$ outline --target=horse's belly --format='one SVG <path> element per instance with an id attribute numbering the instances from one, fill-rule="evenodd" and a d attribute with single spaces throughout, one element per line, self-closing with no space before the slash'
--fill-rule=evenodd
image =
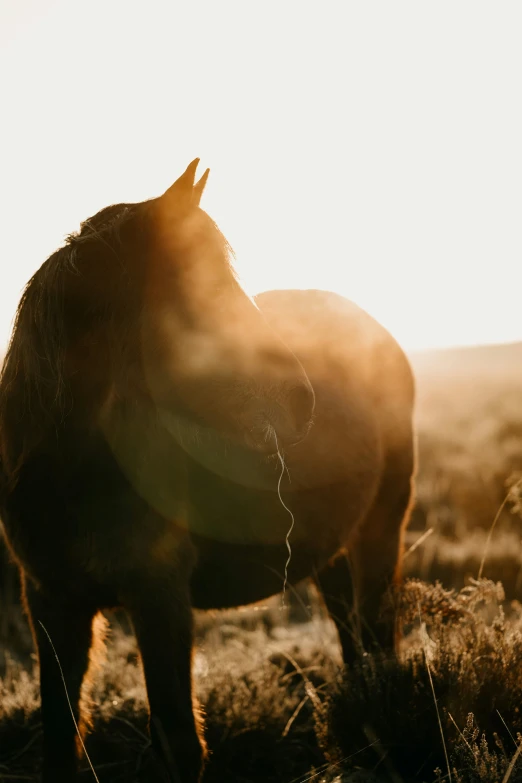
<path id="1" fill-rule="evenodd" d="M 202 485 L 196 512 L 198 522 L 194 526 L 194 516 L 189 524 L 198 555 L 191 582 L 193 607 L 202 609 L 223 608 L 245 605 L 265 599 L 282 591 L 286 574 L 288 591 L 303 579 L 319 572 L 341 548 L 350 546 L 351 539 L 374 499 L 374 482 L 371 475 L 357 487 L 348 482 L 305 491 L 285 492 L 281 500 L 276 493 L 256 491 L 224 481 L 215 476 L 207 476 L 207 482 Z"/>
<path id="2" fill-rule="evenodd" d="M 257 492 L 232 486 L 214 476 L 214 487 L 199 499 L 197 524 L 191 521 L 191 532 L 198 554 L 198 560 L 192 580 L 193 605 L 197 608 L 220 608 L 243 605 L 261 600 L 282 591 L 287 561 L 289 587 L 318 571 L 343 547 L 347 546 L 373 499 L 373 486 L 368 485 L 367 491 L 354 492 L 352 487 L 342 484 L 313 491 L 288 493 L 284 498 L 287 509 L 282 506 L 277 494 Z"/>
<path id="3" fill-rule="evenodd" d="M 251 604 L 282 592 L 285 580 L 285 568 L 289 555 L 285 545 L 259 546 L 228 546 L 220 545 L 206 551 L 199 561 L 192 578 L 191 585 L 192 602 L 195 609 L 221 609 Z M 288 580 L 286 588 L 290 592 L 294 585 L 311 574 L 321 565 L 317 561 L 317 554 L 307 547 L 296 544 L 291 550 L 290 560 L 288 564 Z"/>

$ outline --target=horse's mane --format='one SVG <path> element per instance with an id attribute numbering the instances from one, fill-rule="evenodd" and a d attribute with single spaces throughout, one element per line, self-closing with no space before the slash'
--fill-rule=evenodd
<path id="1" fill-rule="evenodd" d="M 28 457 L 50 432 L 57 432 L 72 408 L 72 393 L 66 371 L 67 331 L 68 318 L 75 317 L 65 292 L 73 276 L 77 276 L 81 287 L 86 270 L 94 265 L 102 278 L 101 284 L 111 289 L 108 279 L 119 281 L 125 269 L 125 254 L 120 252 L 124 240 L 123 231 L 144 203 L 113 205 L 105 208 L 81 224 L 79 231 L 68 236 L 64 245 L 49 257 L 27 283 L 18 306 L 13 329 L 0 376 L 0 473 L 16 479 L 16 474 Z M 233 250 L 212 219 L 207 215 L 209 224 L 219 237 L 231 274 L 235 275 L 232 263 L 234 256 Z M 99 303 L 92 301 L 91 314 Z"/>
<path id="2" fill-rule="evenodd" d="M 0 458 L 4 472 L 10 473 L 16 470 L 50 427 L 56 427 L 66 416 L 70 403 L 67 381 L 64 373 L 65 361 L 64 285 L 66 273 L 80 274 L 79 267 L 89 260 L 90 256 L 105 249 L 117 256 L 121 228 L 137 205 L 120 204 L 107 207 L 80 225 L 80 230 L 67 236 L 65 244 L 51 255 L 31 278 L 25 287 L 16 312 L 13 329 L 0 374 Z"/>

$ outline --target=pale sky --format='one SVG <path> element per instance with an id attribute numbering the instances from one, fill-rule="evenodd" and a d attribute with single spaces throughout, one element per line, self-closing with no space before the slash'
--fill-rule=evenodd
<path id="1" fill-rule="evenodd" d="M 377 318 L 409 349 L 522 339 L 522 2 L 471 0 L 401 1 L 212 0 L 205 2 L 166 0 L 0 0 L 0 208 L 0 354 L 6 345 L 15 308 L 25 281 L 80 222 L 111 202 L 141 200 L 160 194 L 197 155 L 212 170 L 202 206 L 216 220 L 235 249 L 239 273 L 249 293 L 275 287 L 316 287 L 334 290 L 354 300 Z"/>

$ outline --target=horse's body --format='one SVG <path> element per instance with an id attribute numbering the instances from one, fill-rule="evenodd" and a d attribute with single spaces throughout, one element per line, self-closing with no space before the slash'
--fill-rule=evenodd
<path id="1" fill-rule="evenodd" d="M 287 451 L 281 488 L 283 500 L 296 518 L 290 538 L 292 552 L 288 572 L 290 585 L 312 574 L 319 581 L 331 572 L 329 563 L 340 550 L 367 546 L 362 581 L 375 582 L 375 595 L 360 596 L 361 610 L 372 596 L 379 604 L 387 585 L 391 583 L 399 555 L 399 541 L 409 502 L 414 464 L 412 422 L 413 382 L 406 358 L 391 337 L 377 323 L 355 305 L 337 295 L 323 291 L 271 291 L 256 297 L 263 314 L 301 361 L 316 391 L 315 422 L 305 440 Z M 199 444 L 190 466 L 191 525 L 199 556 L 192 581 L 193 605 L 199 608 L 234 606 L 259 600 L 281 591 L 288 552 L 284 541 L 292 520 L 276 493 L 281 470 L 280 463 L 252 458 L 259 479 L 256 487 L 247 453 L 234 460 L 228 447 L 226 459 L 202 467 Z M 346 593 L 346 605 L 333 612 L 339 621 L 345 659 L 352 658 L 357 648 L 356 629 L 345 629 L 354 600 Z M 372 636 L 386 648 L 392 644 L 391 628 L 379 627 L 376 611 L 367 607 L 369 627 L 361 630 L 363 642 L 371 649 Z M 353 576 L 346 574 L 344 590 L 351 592 Z M 334 566 L 341 571 L 346 563 L 341 556 Z M 229 462 L 234 477 L 224 476 Z"/>
<path id="2" fill-rule="evenodd" d="M 149 321 L 141 315 L 141 359 L 122 350 L 123 383 L 115 369 L 120 366 L 97 330 L 99 319 L 86 330 L 64 283 L 55 275 L 56 296 L 65 290 L 55 319 L 65 357 L 62 376 L 66 401 L 44 427 L 29 430 L 40 405 L 61 395 L 45 365 L 53 351 L 39 365 L 44 385 L 36 385 L 24 356 L 24 341 L 41 355 L 46 349 L 46 336 L 32 326 L 22 303 L 2 378 L 0 510 L 10 547 L 21 568 L 26 602 L 39 652 L 44 733 L 44 782 L 64 783 L 73 777 L 75 732 L 49 636 L 60 660 L 73 708 L 78 712 L 80 687 L 87 667 L 93 617 L 102 608 L 124 605 L 132 618 L 142 656 L 149 698 L 152 740 L 173 782 L 197 781 L 204 751 L 191 705 L 192 608 L 220 608 L 254 602 L 282 590 L 287 550 L 285 539 L 291 520 L 276 491 L 281 469 L 275 448 L 283 452 L 287 470 L 280 483 L 282 498 L 295 516 L 288 573 L 289 585 L 312 575 L 338 628 L 346 661 L 361 649 L 394 647 L 393 619 L 381 623 L 378 611 L 385 591 L 396 577 L 414 467 L 412 424 L 413 384 L 408 362 L 390 335 L 358 307 L 335 295 L 316 291 L 269 292 L 256 298 L 261 311 L 242 309 L 244 330 L 222 336 L 228 347 L 209 376 L 206 357 L 218 349 L 200 335 L 167 329 L 162 319 L 155 334 L 153 314 L 162 308 L 160 270 L 148 289 L 155 295 Z M 204 365 L 179 365 L 170 360 L 169 340 L 207 346 Z M 308 378 L 315 391 L 314 423 L 308 432 L 313 401 Z M 245 378 L 249 394 L 237 392 L 238 379 Z M 176 392 L 170 406 L 166 374 Z M 103 231 L 90 238 L 112 244 Z"/>

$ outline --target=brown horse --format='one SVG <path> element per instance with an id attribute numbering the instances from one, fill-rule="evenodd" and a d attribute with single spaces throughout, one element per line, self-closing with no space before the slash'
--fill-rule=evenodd
<path id="1" fill-rule="evenodd" d="M 192 608 L 218 608 L 246 604 L 281 591 L 287 557 L 288 507 L 294 516 L 288 584 L 313 576 L 338 627 L 345 661 L 365 649 L 394 648 L 394 621 L 380 618 L 380 600 L 399 572 L 400 554 L 414 467 L 412 428 L 413 382 L 407 359 L 387 332 L 356 306 L 335 295 L 316 291 L 269 292 L 257 297 L 257 307 L 241 290 L 230 268 L 228 244 L 199 204 L 207 174 L 194 186 L 196 160 L 164 196 L 146 203 L 108 207 L 90 220 L 33 276 L 22 298 L 0 385 L 0 512 L 11 550 L 21 569 L 26 604 L 39 654 L 44 735 L 43 781 L 64 783 L 75 778 L 76 738 L 56 651 L 75 715 L 79 714 L 80 690 L 93 640 L 93 618 L 100 609 L 123 605 L 131 616 L 139 643 L 148 691 L 152 742 L 173 783 L 198 781 L 206 751 L 194 710 L 191 680 Z M 280 456 L 288 468 L 282 477 Z"/>

